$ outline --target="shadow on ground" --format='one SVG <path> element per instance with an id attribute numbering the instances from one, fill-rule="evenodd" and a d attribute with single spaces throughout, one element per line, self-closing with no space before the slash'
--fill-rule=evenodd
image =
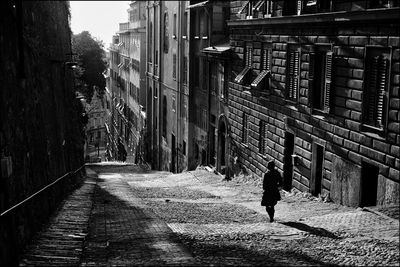
<path id="1" fill-rule="evenodd" d="M 306 224 L 298 222 L 293 222 L 289 221 L 291 222 L 280 222 L 281 224 L 298 229 L 302 231 L 304 231 L 317 236 L 326 237 L 334 239 L 340 239 L 342 238 L 329 231 L 323 228 L 316 227 L 312 227 Z"/>

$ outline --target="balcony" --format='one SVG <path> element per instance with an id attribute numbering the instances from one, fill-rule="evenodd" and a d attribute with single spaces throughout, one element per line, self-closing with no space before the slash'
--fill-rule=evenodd
<path id="1" fill-rule="evenodd" d="M 119 23 L 119 33 L 124 32 L 129 30 L 129 22 L 125 22 L 127 23 Z"/>

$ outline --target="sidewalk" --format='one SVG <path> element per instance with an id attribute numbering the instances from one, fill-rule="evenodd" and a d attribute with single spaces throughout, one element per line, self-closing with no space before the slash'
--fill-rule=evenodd
<path id="1" fill-rule="evenodd" d="M 87 234 L 87 229 L 92 203 L 92 197 L 95 184 L 94 180 L 96 176 L 95 173 L 87 169 L 87 177 L 83 185 L 72 193 L 61 205 L 61 207 L 51 219 L 47 227 L 36 235 L 32 244 L 28 246 L 20 262 L 20 266 L 75 266 L 79 265 L 84 240 Z"/>

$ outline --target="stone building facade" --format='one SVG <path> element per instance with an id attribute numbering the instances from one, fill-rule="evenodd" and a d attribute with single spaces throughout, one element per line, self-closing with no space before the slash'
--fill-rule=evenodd
<path id="1" fill-rule="evenodd" d="M 232 50 L 232 73 L 229 85 L 229 114 L 230 134 L 237 149 L 240 164 L 255 176 L 261 177 L 269 160 L 274 160 L 284 179 L 284 189 L 289 190 L 293 187 L 316 195 L 329 196 L 334 202 L 351 206 L 366 206 L 399 202 L 399 191 L 400 107 L 399 88 L 400 72 L 399 1 L 282 1 L 230 1 L 231 19 L 228 23 L 230 30 L 230 42 Z"/>
<path id="2" fill-rule="evenodd" d="M 113 37 L 113 41 L 109 48 L 110 52 L 109 57 L 109 70 L 107 76 L 107 84 L 106 95 L 109 106 L 109 113 L 112 118 L 106 127 L 109 134 L 109 150 L 110 158 L 118 160 L 125 160 L 129 162 L 133 162 L 137 161 L 139 157 L 143 157 L 143 140 L 142 136 L 144 131 L 146 114 L 145 110 L 146 104 L 146 95 L 144 91 L 145 85 L 145 50 L 146 46 L 145 31 L 146 12 L 145 7 L 145 2 L 141 1 L 131 1 L 128 11 L 129 22 L 120 23 L 117 35 Z"/>
<path id="3" fill-rule="evenodd" d="M 147 54 L 146 58 L 147 64 L 146 68 L 147 78 L 147 103 L 148 107 L 147 134 L 149 149 L 148 159 L 154 169 L 180 172 L 187 168 L 188 116 L 189 92 L 188 88 L 189 78 L 188 70 L 189 62 L 189 48 L 188 29 L 189 17 L 186 9 L 187 1 L 147 1 Z"/>
<path id="4" fill-rule="evenodd" d="M 83 152 L 84 136 L 82 116 L 85 110 L 74 93 L 71 54 L 71 31 L 69 25 L 69 2 L 47 2 L 3 1 L 0 5 L 0 79 L 1 83 L 0 114 L 1 118 L 0 139 L 1 168 L 0 193 L 0 261 L 3 266 L 18 266 L 18 256 L 24 246 L 48 219 L 50 215 L 76 182 L 77 176 L 67 173 L 77 170 L 83 163 Z M 64 175 L 66 177 L 20 205 L 15 206 Z"/>

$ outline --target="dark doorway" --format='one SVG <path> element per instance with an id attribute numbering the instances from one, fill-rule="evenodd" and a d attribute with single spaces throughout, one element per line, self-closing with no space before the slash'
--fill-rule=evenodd
<path id="1" fill-rule="evenodd" d="M 176 144 L 175 135 L 173 134 L 171 134 L 171 167 L 170 171 L 174 173 L 176 172 L 176 159 L 175 161 L 176 155 Z"/>
<path id="2" fill-rule="evenodd" d="M 205 149 L 202 149 L 201 156 L 201 165 L 205 166 L 207 163 L 207 153 Z"/>
<path id="3" fill-rule="evenodd" d="M 292 157 L 294 150 L 294 135 L 288 132 L 285 132 L 285 143 L 284 158 L 284 162 L 283 189 L 287 191 L 290 191 L 292 187 L 293 168 Z"/>
<path id="4" fill-rule="evenodd" d="M 310 190 L 312 195 L 317 196 L 321 194 L 322 188 L 323 167 L 324 155 L 324 147 L 320 145 L 314 143 L 313 145 L 312 152 L 312 169 L 310 185 Z"/>
<path id="5" fill-rule="evenodd" d="M 222 172 L 222 171 L 225 167 L 225 160 L 226 154 L 225 156 L 226 146 L 226 141 L 225 143 L 226 135 L 226 128 L 225 123 L 223 119 L 220 119 L 218 129 L 218 145 L 217 154 L 218 152 L 217 159 L 217 171 Z"/>
<path id="6" fill-rule="evenodd" d="M 378 181 L 379 169 L 378 167 L 368 163 L 364 162 L 362 163 L 361 176 L 361 201 L 360 205 L 361 207 L 370 206 L 374 206 L 376 205 L 377 197 L 377 191 Z"/>
<path id="7" fill-rule="evenodd" d="M 215 128 L 214 126 L 210 126 L 209 139 L 209 151 L 210 155 L 209 162 L 211 166 L 215 166 L 215 132 Z"/>

